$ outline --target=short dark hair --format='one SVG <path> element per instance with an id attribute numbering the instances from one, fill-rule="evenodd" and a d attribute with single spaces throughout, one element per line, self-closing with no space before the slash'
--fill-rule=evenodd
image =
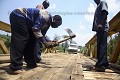
<path id="1" fill-rule="evenodd" d="M 45 0 L 42 4 L 45 10 L 46 9 L 48 8 L 50 4 L 48 3 L 50 2 Z"/>

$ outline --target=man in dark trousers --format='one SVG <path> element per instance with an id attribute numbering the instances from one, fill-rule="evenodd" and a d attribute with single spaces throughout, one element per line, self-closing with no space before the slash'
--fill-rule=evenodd
<path id="1" fill-rule="evenodd" d="M 108 9 L 107 3 L 104 1 L 98 0 L 94 0 L 94 1 L 97 5 L 97 6 L 94 17 L 93 26 L 92 31 L 96 31 L 97 35 L 97 60 L 98 60 L 95 66 L 95 69 L 96 71 L 105 72 L 106 67 L 110 66 L 109 65 L 107 58 L 107 33 L 109 26 L 107 21 Z"/>
<path id="2" fill-rule="evenodd" d="M 46 46 L 44 47 L 50 48 L 59 44 L 56 42 L 50 42 L 46 41 L 45 35 L 50 26 L 53 28 L 58 28 L 62 23 L 62 18 L 58 15 L 52 16 L 47 12 L 43 10 L 40 10 L 36 8 L 20 8 L 12 11 L 10 15 L 11 31 L 12 34 L 11 39 L 10 56 L 11 62 L 10 67 L 11 71 L 15 74 L 18 74 L 22 72 L 23 60 L 23 56 L 24 58 L 24 59 L 27 64 L 27 66 L 26 67 L 31 69 L 37 67 L 37 65 L 35 61 L 34 52 L 35 45 L 36 41 L 37 38 L 38 40 L 38 41 L 43 43 Z"/>

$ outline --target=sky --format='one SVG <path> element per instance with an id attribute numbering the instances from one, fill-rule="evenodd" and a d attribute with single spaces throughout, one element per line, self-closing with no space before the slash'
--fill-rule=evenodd
<path id="1" fill-rule="evenodd" d="M 76 36 L 73 40 L 79 45 L 81 46 L 85 46 L 85 45 L 95 34 L 95 32 L 92 32 L 92 26 L 94 14 L 95 10 L 97 6 L 94 2 L 94 0 L 49 0 L 50 2 L 50 7 L 46 10 L 49 12 L 53 15 L 55 15 L 57 14 L 62 16 L 63 23 L 62 24 L 59 28 L 55 29 L 50 28 L 47 33 L 46 35 L 49 36 L 50 39 L 53 39 L 55 35 L 59 35 L 60 36 L 64 35 L 68 35 L 66 31 L 64 29 L 68 27 L 76 34 Z M 17 8 L 34 8 L 39 4 L 40 4 L 45 0 L 0 0 L 0 21 L 6 22 L 6 23 L 10 24 L 9 20 L 9 16 L 11 11 Z M 108 4 L 108 13 L 109 11 L 108 17 L 108 21 L 110 21 L 120 10 L 120 0 L 103 0 L 106 1 Z M 8 34 L 3 31 L 0 31 L 0 34 Z"/>

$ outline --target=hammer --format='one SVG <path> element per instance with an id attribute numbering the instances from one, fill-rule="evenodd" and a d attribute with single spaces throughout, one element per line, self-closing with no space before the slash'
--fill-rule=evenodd
<path id="1" fill-rule="evenodd" d="M 66 28 L 65 30 L 69 35 L 70 36 L 62 40 L 58 41 L 58 43 L 61 43 L 68 40 L 73 38 L 77 36 L 72 32 L 73 31 L 69 28 Z"/>
<path id="2" fill-rule="evenodd" d="M 65 30 L 69 35 L 70 36 L 66 38 L 57 42 L 58 43 L 58 44 L 55 45 L 53 45 L 53 47 L 58 46 L 58 45 L 59 44 L 70 39 L 75 38 L 73 37 L 77 37 L 76 36 L 72 31 L 70 28 L 66 28 Z"/>
<path id="3" fill-rule="evenodd" d="M 58 44 L 51 45 L 53 46 L 51 47 L 59 46 L 57 45 L 63 42 L 73 38 L 77 36 L 74 34 L 70 28 L 66 28 L 65 30 L 69 35 L 70 36 L 66 38 L 57 42 Z M 40 49 L 42 50 L 46 48 L 44 47 L 42 48 Z"/>

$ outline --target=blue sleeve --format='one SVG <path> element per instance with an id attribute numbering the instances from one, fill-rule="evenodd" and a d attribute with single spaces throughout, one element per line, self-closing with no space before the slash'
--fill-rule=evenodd
<path id="1" fill-rule="evenodd" d="M 41 28 L 45 22 L 45 19 L 41 17 L 43 16 L 39 15 L 35 22 L 33 26 L 34 27 L 41 29 Z"/>
<path id="2" fill-rule="evenodd" d="M 44 23 L 45 23 L 45 19 L 41 17 L 43 16 L 39 15 L 34 24 L 32 28 L 33 32 L 37 39 L 38 38 L 43 36 L 41 28 L 42 28 Z"/>
<path id="3" fill-rule="evenodd" d="M 47 42 L 52 41 L 46 36 L 45 36 L 49 28 L 45 29 L 44 29 L 41 31 Z"/>
<path id="4" fill-rule="evenodd" d="M 49 29 L 44 29 L 40 32 L 42 32 L 43 36 L 45 36 L 48 30 Z"/>
<path id="5" fill-rule="evenodd" d="M 104 1 L 102 1 L 101 4 L 101 11 L 106 11 L 108 14 L 108 6 L 106 2 Z"/>

